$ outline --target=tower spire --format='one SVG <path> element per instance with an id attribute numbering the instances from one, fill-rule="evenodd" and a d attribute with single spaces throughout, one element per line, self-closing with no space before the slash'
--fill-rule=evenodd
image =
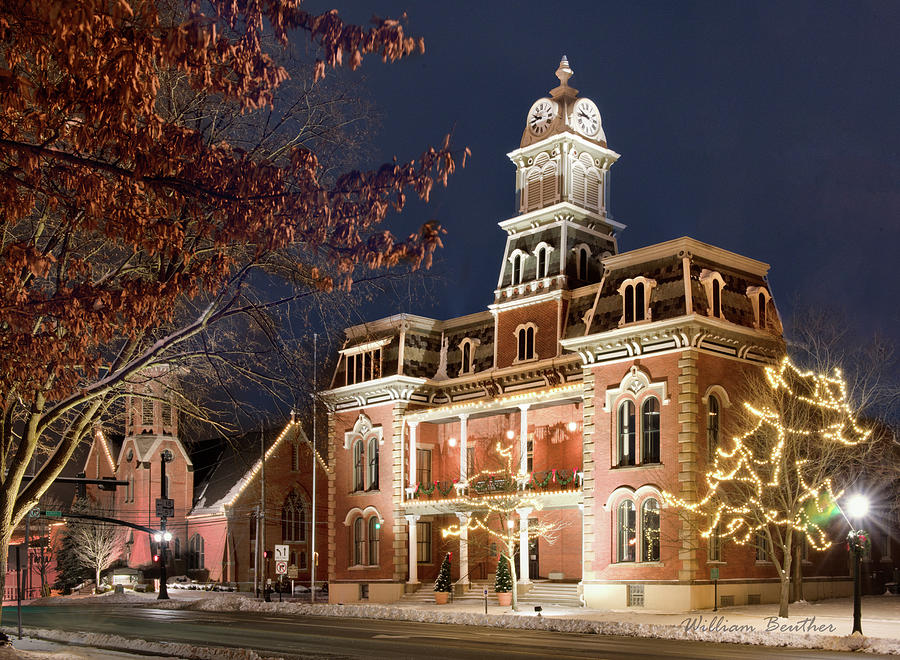
<path id="1" fill-rule="evenodd" d="M 563 55 L 555 74 L 560 81 L 562 87 L 568 87 L 568 79 L 573 75 L 573 71 L 570 67 L 566 55 Z"/>

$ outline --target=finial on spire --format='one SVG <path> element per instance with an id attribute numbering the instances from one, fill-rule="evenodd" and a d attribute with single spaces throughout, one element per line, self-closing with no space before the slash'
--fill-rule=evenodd
<path id="1" fill-rule="evenodd" d="M 563 55 L 558 68 L 555 74 L 561 83 L 561 86 L 566 87 L 569 79 L 573 74 L 573 70 L 570 67 L 566 56 Z"/>

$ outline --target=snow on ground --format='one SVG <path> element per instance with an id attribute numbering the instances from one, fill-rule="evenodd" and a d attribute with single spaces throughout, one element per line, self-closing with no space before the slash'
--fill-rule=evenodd
<path id="1" fill-rule="evenodd" d="M 83 658 L 121 658 L 134 657 L 129 654 L 97 653 L 95 649 L 113 649 L 134 651 L 144 654 L 160 655 L 166 658 L 192 660 L 261 660 L 262 656 L 251 650 L 220 647 L 200 647 L 192 644 L 157 642 L 128 638 L 116 635 L 70 632 L 65 631 L 28 628 L 30 638 L 60 642 L 65 645 L 61 653 L 48 652 L 41 646 L 47 646 L 33 640 L 24 644 L 25 640 L 15 640 L 13 645 L 20 657 L 31 658 L 64 658 L 68 659 Z"/>

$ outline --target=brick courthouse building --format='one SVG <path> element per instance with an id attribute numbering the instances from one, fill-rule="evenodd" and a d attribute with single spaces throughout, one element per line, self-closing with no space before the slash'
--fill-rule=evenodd
<path id="1" fill-rule="evenodd" d="M 498 223 L 507 236 L 493 302 L 486 311 L 444 321 L 403 314 L 348 328 L 331 386 L 323 395 L 330 407 L 328 462 L 335 468 L 329 479 L 328 577 L 333 601 L 390 601 L 434 579 L 445 552 L 453 551 L 454 580 L 464 583 L 488 578 L 496 570 L 497 548 L 477 535 L 443 538 L 440 530 L 466 518 L 457 499 L 459 492 L 489 496 L 490 484 L 466 479 L 490 463 L 496 442 L 515 445 L 517 463 L 541 504 L 518 512 L 521 539 L 531 520 L 546 519 L 563 523 L 556 539 L 519 543 L 519 582 L 525 585 L 541 577 L 576 582 L 588 607 L 620 607 L 641 602 L 650 609 L 671 610 L 713 606 L 710 567 L 720 568 L 719 594 L 729 603 L 777 601 L 778 582 L 766 552 L 732 544 L 706 544 L 662 500 L 663 489 L 687 498 L 698 492 L 710 452 L 732 429 L 742 375 L 774 360 L 783 352 L 782 326 L 766 280 L 768 264 L 685 237 L 623 253 L 617 250 L 617 236 L 625 227 L 608 216 L 609 172 L 620 155 L 608 147 L 596 105 L 567 84 L 572 72 L 564 58 L 556 74 L 561 84 L 530 108 L 519 148 L 512 152 L 518 215 Z M 804 593 L 809 600 L 847 592 L 846 582 L 811 577 Z M 846 560 L 834 562 L 836 575 L 847 576 Z M 806 573 L 816 575 L 815 556 Z"/>

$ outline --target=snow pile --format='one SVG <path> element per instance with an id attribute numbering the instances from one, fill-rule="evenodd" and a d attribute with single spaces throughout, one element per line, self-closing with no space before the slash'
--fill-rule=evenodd
<path id="1" fill-rule="evenodd" d="M 128 591 L 120 594 L 109 592 L 105 594 L 73 595 L 63 597 L 57 596 L 51 596 L 34 599 L 27 604 L 33 606 L 68 606 L 86 604 L 144 604 L 148 601 L 148 597 Z"/>
<path id="2" fill-rule="evenodd" d="M 234 611 L 320 616 L 381 619 L 516 629 L 540 630 L 571 633 L 687 640 L 754 645 L 850 651 L 861 650 L 883 654 L 900 654 L 900 640 L 771 632 L 756 630 L 717 630 L 713 631 L 689 630 L 686 626 L 597 621 L 575 618 L 541 617 L 517 614 L 488 615 L 470 612 L 454 612 L 370 604 L 351 604 L 345 605 L 265 602 L 247 598 L 231 598 L 219 596 L 180 604 L 181 609 L 205 611 Z"/>
<path id="3" fill-rule="evenodd" d="M 200 647 L 186 643 L 176 643 L 158 642 L 127 638 L 121 636 L 96 633 L 87 633 L 40 629 L 28 629 L 31 637 L 97 648 L 136 651 L 151 654 L 195 660 L 262 660 L 262 656 L 251 650 L 222 647 Z"/>

